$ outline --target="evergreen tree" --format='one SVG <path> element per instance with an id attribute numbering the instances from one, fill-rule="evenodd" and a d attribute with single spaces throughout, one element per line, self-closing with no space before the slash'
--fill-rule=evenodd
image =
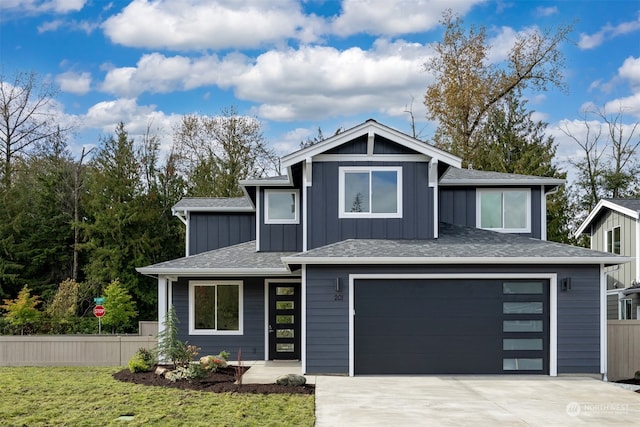
<path id="1" fill-rule="evenodd" d="M 106 327 L 112 327 L 112 333 L 120 332 L 124 332 L 130 329 L 132 325 L 132 321 L 137 315 L 135 307 L 135 303 L 125 288 L 120 283 L 117 279 L 108 284 L 103 293 L 105 300 L 103 305 L 105 309 L 105 313 L 102 319 L 102 324 Z"/>

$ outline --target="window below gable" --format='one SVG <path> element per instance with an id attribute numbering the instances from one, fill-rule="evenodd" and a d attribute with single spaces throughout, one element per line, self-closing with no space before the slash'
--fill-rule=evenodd
<path id="1" fill-rule="evenodd" d="M 531 191 L 527 189 L 478 189 L 477 192 L 476 222 L 479 228 L 502 232 L 515 233 L 527 233 L 531 232 Z"/>
<path id="2" fill-rule="evenodd" d="M 190 281 L 189 286 L 189 335 L 241 335 L 243 331 L 243 299 L 242 282 L 238 281 Z"/>
<path id="3" fill-rule="evenodd" d="M 611 229 L 607 230 L 606 235 L 606 246 L 605 250 L 610 253 L 617 254 L 621 254 L 621 228 L 622 227 L 618 226 Z"/>
<path id="4" fill-rule="evenodd" d="M 272 189 L 270 190 L 265 190 L 265 224 L 299 224 L 299 190 L 292 190 Z"/>
<path id="5" fill-rule="evenodd" d="M 402 218 L 402 167 L 340 167 L 339 172 L 339 218 Z"/>

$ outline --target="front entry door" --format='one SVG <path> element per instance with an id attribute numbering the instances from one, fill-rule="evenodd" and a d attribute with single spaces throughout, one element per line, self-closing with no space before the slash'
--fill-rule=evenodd
<path id="1" fill-rule="evenodd" d="M 300 340 L 301 308 L 300 283 L 287 283 L 271 282 L 269 286 L 269 360 L 297 360 L 301 358 Z"/>

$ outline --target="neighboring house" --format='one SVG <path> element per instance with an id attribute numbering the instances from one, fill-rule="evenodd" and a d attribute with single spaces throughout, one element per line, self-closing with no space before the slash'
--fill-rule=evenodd
<path id="1" fill-rule="evenodd" d="M 596 206 L 576 232 L 576 238 L 582 234 L 588 234 L 591 239 L 591 249 L 603 251 L 633 258 L 631 263 L 610 266 L 605 269 L 607 285 L 607 318 L 623 320 L 639 319 L 640 301 L 640 199 L 602 199 Z"/>
<path id="2" fill-rule="evenodd" d="M 244 359 L 301 359 L 303 373 L 349 374 L 524 373 L 555 375 L 569 373 L 606 374 L 606 326 L 604 304 L 604 268 L 629 260 L 618 255 L 546 241 L 546 195 L 564 183 L 560 179 L 464 170 L 460 158 L 373 121 L 369 120 L 335 136 L 281 158 L 286 176 L 241 181 L 246 197 L 227 199 L 183 199 L 173 210 L 187 226 L 186 257 L 137 269 L 158 279 L 159 319 L 161 326 L 169 307 L 173 305 L 180 320 L 180 337 L 210 354 L 241 349 Z"/>

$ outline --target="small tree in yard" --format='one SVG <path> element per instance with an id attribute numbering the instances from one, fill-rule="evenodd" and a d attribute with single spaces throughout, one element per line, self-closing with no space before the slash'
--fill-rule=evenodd
<path id="1" fill-rule="evenodd" d="M 178 337 L 178 325 L 179 321 L 175 312 L 175 308 L 171 306 L 170 310 L 167 312 L 162 331 L 158 333 L 158 339 L 157 352 L 159 361 L 171 361 L 174 367 L 181 366 L 189 363 L 193 357 L 193 353 L 185 342 L 180 341 Z"/>
<path id="2" fill-rule="evenodd" d="M 120 283 L 118 278 L 110 283 L 104 291 L 105 302 L 104 303 L 105 313 L 102 318 L 102 322 L 107 328 L 109 325 L 112 329 L 112 333 L 122 332 L 131 326 L 131 319 L 138 315 L 135 306 L 135 302 L 126 290 Z"/>
<path id="3" fill-rule="evenodd" d="M 3 309 L 7 311 L 4 315 L 12 326 L 20 328 L 21 335 L 24 335 L 25 326 L 34 324 L 40 317 L 40 311 L 35 307 L 41 302 L 37 295 L 31 296 L 30 291 L 27 285 L 25 285 L 14 300 L 4 299 L 4 304 L 0 306 Z"/>

